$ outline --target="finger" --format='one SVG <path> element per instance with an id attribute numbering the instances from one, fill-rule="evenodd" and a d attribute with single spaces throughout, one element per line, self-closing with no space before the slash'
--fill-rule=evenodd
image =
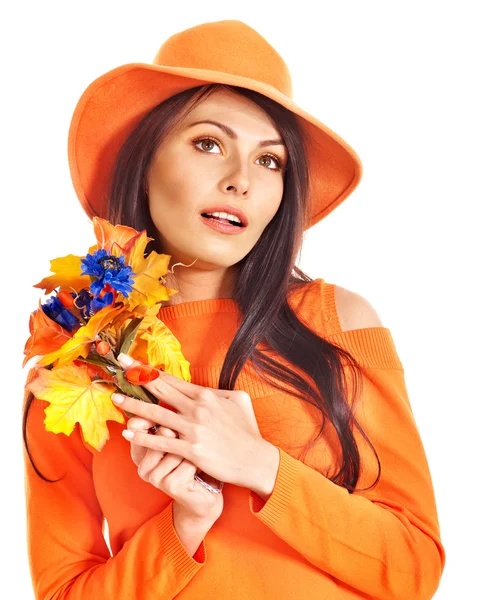
<path id="1" fill-rule="evenodd" d="M 177 409 L 180 413 L 185 414 L 189 407 L 189 404 L 185 398 L 194 399 L 198 396 L 199 391 L 207 389 L 219 396 L 227 399 L 232 397 L 233 390 L 220 390 L 204 386 L 193 384 L 166 372 L 160 371 L 159 376 L 154 380 L 143 385 L 143 387 L 160 399 Z M 128 355 L 120 354 L 117 358 L 121 366 L 126 370 L 142 363 L 129 357 L 125 359 Z M 128 364 L 130 360 L 134 361 Z"/>
<path id="2" fill-rule="evenodd" d="M 154 424 L 158 423 L 187 436 L 191 428 L 191 424 L 182 415 L 152 403 L 140 400 L 118 393 L 113 393 L 111 396 L 112 401 L 126 411 L 153 422 Z"/>
<path id="3" fill-rule="evenodd" d="M 164 477 L 164 483 L 169 487 L 170 491 L 180 488 L 181 489 L 187 488 L 187 490 L 193 491 L 198 483 L 194 480 L 194 476 L 198 469 L 193 463 L 186 459 L 183 459 L 176 468 L 172 469 L 172 471 Z M 153 471 L 151 475 L 155 481 L 157 474 Z"/>
<path id="4" fill-rule="evenodd" d="M 150 427 L 155 424 L 150 421 L 142 418 L 136 417 L 132 417 L 128 419 L 126 424 L 127 428 L 134 431 L 141 431 L 146 433 Z M 132 443 L 130 450 L 131 457 L 134 463 L 139 466 L 149 450 L 144 447 L 137 444 Z"/>
<path id="5" fill-rule="evenodd" d="M 141 431 L 146 432 L 157 423 L 140 417 L 132 417 L 127 420 L 126 426 L 130 429 L 136 431 Z"/>
<path id="6" fill-rule="evenodd" d="M 189 404 L 188 398 L 181 392 L 163 382 L 161 378 L 163 371 L 159 371 L 160 376 L 153 381 L 143 384 L 143 387 L 152 393 L 156 397 L 163 400 L 168 404 L 175 408 L 180 412 L 184 414 L 188 408 Z M 143 363 L 140 362 L 127 355 L 120 353 L 117 358 L 119 363 L 125 371 L 127 371 Z M 155 387 L 152 383 L 156 383 Z M 202 386 L 194 386 L 198 388 Z"/>
<path id="7" fill-rule="evenodd" d="M 145 460 L 154 461 L 156 465 L 156 463 L 164 457 L 165 452 L 148 449 L 136 443 L 132 442 L 131 445 L 131 457 L 134 463 L 138 466 Z M 155 435 L 159 434 L 168 437 L 177 437 L 177 433 L 169 429 L 164 427 L 160 427 Z M 153 456 L 153 458 L 149 458 L 149 456 Z"/>
<path id="8" fill-rule="evenodd" d="M 155 390 L 167 398 L 169 393 L 173 393 L 172 390 L 176 390 L 180 392 L 191 399 L 195 399 L 197 396 L 199 391 L 206 389 L 213 392 L 222 397 L 226 398 L 230 398 L 234 392 L 234 390 L 226 390 L 197 385 L 177 377 L 169 373 L 162 371 L 160 371 L 159 377 L 143 386 L 153 392 Z M 164 384 L 168 385 L 166 388 Z"/>
<path id="9" fill-rule="evenodd" d="M 130 452 L 132 460 L 138 467 L 142 462 L 145 458 L 147 454 L 150 450 L 138 444 L 132 443 L 131 445 Z M 164 453 L 161 453 L 162 458 Z"/>
<path id="10" fill-rule="evenodd" d="M 141 446 L 166 453 L 179 455 L 190 460 L 192 460 L 191 444 L 185 440 L 158 435 L 158 431 L 156 435 L 147 434 L 140 432 L 136 432 L 126 429 L 121 432 L 125 438 L 132 442 Z"/>
<path id="11" fill-rule="evenodd" d="M 136 431 L 147 432 L 153 427 L 158 424 L 152 421 L 148 420 L 138 417 L 132 417 L 127 420 L 126 427 L 131 430 Z M 179 434 L 173 430 L 164 426 L 160 426 L 157 430 L 161 435 L 167 435 L 167 437 L 175 437 Z"/>
<path id="12" fill-rule="evenodd" d="M 176 481 L 178 477 L 172 477 L 183 463 L 185 459 L 183 457 L 168 454 L 150 473 L 148 479 L 149 483 L 150 483 L 159 489 L 170 495 L 171 489 L 167 491 L 165 488 L 171 483 Z"/>
<path id="13" fill-rule="evenodd" d="M 167 403 L 171 400 L 180 404 L 179 410 L 183 413 L 182 409 L 185 405 L 188 409 L 188 402 L 182 400 L 183 396 L 193 401 L 197 398 L 200 391 L 207 389 L 203 386 L 197 385 L 174 376 L 174 375 L 161 371 L 159 377 L 145 385 L 144 387 L 153 393 L 158 393 L 162 399 Z M 171 405 L 177 408 L 177 404 Z"/>
<path id="14" fill-rule="evenodd" d="M 166 427 L 162 426 L 157 430 L 157 431 L 155 435 L 159 435 L 169 437 L 175 438 L 178 437 L 178 433 Z"/>
<path id="15" fill-rule="evenodd" d="M 158 477 L 164 476 L 170 472 L 180 464 L 184 460 L 183 457 L 177 455 L 167 454 L 163 455 L 163 453 L 148 449 L 144 458 L 138 466 L 137 473 L 145 481 L 151 483 L 151 476 L 155 470 Z"/>

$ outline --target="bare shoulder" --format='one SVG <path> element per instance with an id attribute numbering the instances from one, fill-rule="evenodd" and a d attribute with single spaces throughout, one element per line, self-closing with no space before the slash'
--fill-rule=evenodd
<path id="1" fill-rule="evenodd" d="M 335 284 L 335 300 L 337 312 L 342 331 L 346 331 L 374 327 L 384 327 L 379 316 L 371 304 L 362 296 L 354 292 L 339 286 Z"/>

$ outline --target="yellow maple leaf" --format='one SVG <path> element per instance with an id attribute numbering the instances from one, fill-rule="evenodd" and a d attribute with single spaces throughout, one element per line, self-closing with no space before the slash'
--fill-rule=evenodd
<path id="1" fill-rule="evenodd" d="M 157 316 L 159 311 L 159 306 L 157 305 L 149 306 L 145 304 L 141 305 L 137 305 L 134 310 L 136 317 L 141 317 L 142 321 L 137 332 L 140 333 L 146 330 L 158 320 Z M 177 293 L 177 291 L 166 288 L 168 292 Z"/>
<path id="2" fill-rule="evenodd" d="M 46 294 L 52 292 L 55 288 L 60 287 L 60 291 L 70 291 L 74 290 L 78 292 L 83 288 L 89 287 L 91 280 L 89 276 L 81 274 L 81 261 L 82 257 L 70 254 L 66 256 L 57 258 L 50 261 L 50 270 L 55 274 L 46 277 L 32 287 L 44 289 Z"/>
<path id="3" fill-rule="evenodd" d="M 160 319 L 156 319 L 146 330 L 138 332 L 136 337 L 132 344 L 130 354 L 135 358 L 155 367 L 161 367 L 164 371 L 173 375 L 186 381 L 191 381 L 190 364 L 185 358 L 182 353 L 180 343 L 169 328 Z"/>
<path id="4" fill-rule="evenodd" d="M 170 289 L 165 286 L 161 278 L 168 273 L 168 267 L 171 256 L 167 254 L 159 254 L 153 250 L 145 259 L 144 254 L 146 245 L 152 239 L 147 236 L 145 231 L 142 231 L 140 235 L 136 238 L 130 250 L 127 254 L 127 263 L 131 266 L 134 276 L 133 290 L 128 297 L 129 306 L 133 308 L 137 305 L 144 304 L 151 306 L 161 301 L 167 301 L 172 294 Z"/>
<path id="5" fill-rule="evenodd" d="M 98 381 L 91 381 L 86 366 L 67 365 L 61 368 L 51 370 L 43 368 L 39 369 L 35 378 L 26 384 L 26 388 L 32 392 L 36 398 L 49 402 L 49 406 L 45 408 L 45 422 L 46 430 L 55 433 L 63 433 L 69 436 L 73 430 L 76 422 L 80 424 L 85 441 L 98 451 L 102 449 L 109 437 L 109 433 L 106 421 L 110 420 L 125 424 L 124 416 L 111 401 L 111 395 L 117 388 L 113 385 Z"/>
<path id="6" fill-rule="evenodd" d="M 118 306 L 110 305 L 103 308 L 92 316 L 89 321 L 85 326 L 80 327 L 70 339 L 58 349 L 43 356 L 38 362 L 40 365 L 47 365 L 56 361 L 55 368 L 57 368 L 67 364 L 80 356 L 84 358 L 89 354 L 91 343 L 95 340 L 99 332 L 107 328 L 108 324 L 116 318 L 120 313 L 127 308 L 122 304 Z"/>

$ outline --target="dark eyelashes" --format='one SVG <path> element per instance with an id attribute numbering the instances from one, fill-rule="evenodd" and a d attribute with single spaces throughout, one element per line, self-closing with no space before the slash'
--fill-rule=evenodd
<path id="1" fill-rule="evenodd" d="M 278 166 L 277 168 L 266 167 L 267 170 L 276 171 L 281 171 L 284 167 L 283 162 L 280 158 L 273 154 L 269 153 L 265 153 L 261 156 L 267 156 L 271 158 L 275 161 Z M 195 145 L 202 141 L 210 141 L 216 144 L 221 147 L 220 143 L 217 139 L 210 136 L 202 136 L 204 137 L 197 138 L 192 140 L 192 144 Z M 205 153 L 210 153 L 205 151 L 199 150 Z"/>

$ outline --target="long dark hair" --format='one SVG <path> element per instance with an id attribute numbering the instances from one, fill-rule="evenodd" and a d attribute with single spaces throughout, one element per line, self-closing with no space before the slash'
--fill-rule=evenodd
<path id="1" fill-rule="evenodd" d="M 303 450 L 304 454 L 321 436 L 328 421 L 334 426 L 341 448 L 338 471 L 328 479 L 354 493 L 360 474 L 360 455 L 352 428 L 356 426 L 375 454 L 379 468 L 377 478 L 367 489 L 375 486 L 380 477 L 381 467 L 377 452 L 355 418 L 352 410 L 361 388 L 360 366 L 348 351 L 325 340 L 299 320 L 287 302 L 287 295 L 297 286 L 302 286 L 314 281 L 294 264 L 301 249 L 304 229 L 308 218 L 309 171 L 305 144 L 306 132 L 295 115 L 274 101 L 254 91 L 239 87 L 220 84 L 210 84 L 183 91 L 159 104 L 140 121 L 123 145 L 117 156 L 110 181 L 107 219 L 113 224 L 120 224 L 146 231 L 153 240 L 147 247 L 147 255 L 153 250 L 163 253 L 150 214 L 145 189 L 145 177 L 155 151 L 170 130 L 199 103 L 217 90 L 224 89 L 237 93 L 258 105 L 273 121 L 288 149 L 288 161 L 284 179 L 284 190 L 279 209 L 251 251 L 236 266 L 236 279 L 233 294 L 244 316 L 225 357 L 218 383 L 219 389 L 233 390 L 237 379 L 247 360 L 264 380 L 276 388 L 309 403 L 319 410 L 320 426 L 317 434 Z M 262 353 L 257 347 L 259 343 L 265 344 L 313 380 L 314 386 L 293 370 Z M 23 436 L 29 457 L 32 462 L 26 439 L 26 420 L 33 397 L 31 392 L 24 407 Z M 348 399 L 347 372 L 352 374 L 352 399 Z M 45 479 L 33 464 L 38 475 Z"/>

